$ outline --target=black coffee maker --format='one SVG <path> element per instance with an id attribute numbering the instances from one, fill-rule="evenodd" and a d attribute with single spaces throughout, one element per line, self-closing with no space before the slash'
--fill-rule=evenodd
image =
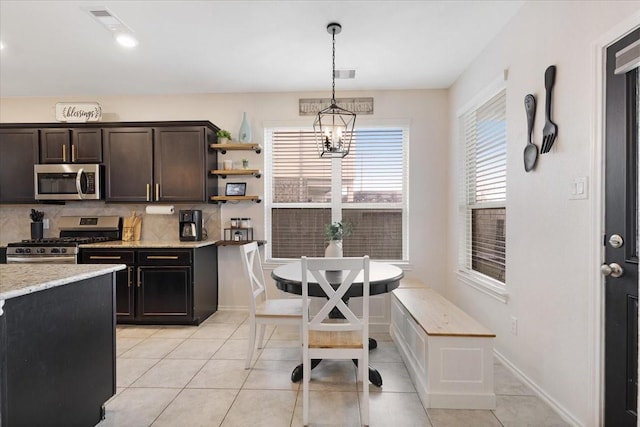
<path id="1" fill-rule="evenodd" d="M 202 210 L 179 210 L 179 241 L 198 241 L 202 240 Z"/>

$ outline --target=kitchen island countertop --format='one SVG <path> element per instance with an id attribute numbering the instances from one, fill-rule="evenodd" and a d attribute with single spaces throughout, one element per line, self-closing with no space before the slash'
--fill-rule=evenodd
<path id="1" fill-rule="evenodd" d="M 216 244 L 216 240 L 192 241 L 180 241 L 176 240 L 158 241 L 147 241 L 143 240 L 137 241 L 119 241 L 111 241 L 96 243 L 81 244 L 79 248 L 112 248 L 110 249 L 118 248 L 122 249 L 127 248 L 175 248 L 179 249 L 182 248 L 186 249 L 197 248 Z"/>
<path id="2" fill-rule="evenodd" d="M 118 271 L 126 268 L 125 264 L 115 264 L 111 265 L 97 264 L 55 264 L 37 265 L 7 264 L 5 265 L 0 265 L 0 300 L 6 300 L 39 291 Z"/>

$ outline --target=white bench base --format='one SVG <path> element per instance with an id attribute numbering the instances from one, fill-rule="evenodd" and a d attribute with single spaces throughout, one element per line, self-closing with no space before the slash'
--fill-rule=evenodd
<path id="1" fill-rule="evenodd" d="M 413 318 L 396 296 L 392 294 L 391 305 L 391 320 L 390 333 L 400 352 L 421 400 L 426 408 L 475 409 L 496 409 L 496 400 L 493 385 L 493 337 L 455 336 L 430 336 Z"/>

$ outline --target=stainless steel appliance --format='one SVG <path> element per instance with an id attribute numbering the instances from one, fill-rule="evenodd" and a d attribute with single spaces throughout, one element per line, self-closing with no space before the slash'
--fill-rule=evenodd
<path id="1" fill-rule="evenodd" d="M 101 165 L 97 164 L 35 164 L 34 168 L 35 200 L 97 200 L 102 198 L 102 174 Z"/>
<path id="2" fill-rule="evenodd" d="M 60 233 L 60 238 L 51 238 L 28 240 L 7 244 L 7 263 L 63 263 L 76 264 L 78 261 L 79 245 L 114 240 L 120 240 L 122 235 L 122 218 L 115 216 L 68 216 L 58 218 Z"/>
<path id="3" fill-rule="evenodd" d="M 179 210 L 179 237 L 180 241 L 201 241 L 203 236 L 202 219 L 202 210 Z"/>

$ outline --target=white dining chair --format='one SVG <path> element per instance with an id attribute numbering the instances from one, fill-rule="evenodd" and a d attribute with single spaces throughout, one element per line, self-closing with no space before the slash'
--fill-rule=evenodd
<path id="1" fill-rule="evenodd" d="M 368 324 L 370 288 L 369 277 L 369 256 L 362 257 L 336 258 L 312 258 L 302 257 L 301 262 L 302 270 L 303 334 L 303 422 L 305 426 L 309 424 L 309 385 L 311 374 L 311 359 L 357 359 L 358 363 L 357 379 L 363 383 L 363 396 L 361 404 L 361 420 L 364 425 L 369 425 L 368 349 L 369 328 Z M 360 273 L 362 273 L 362 314 L 359 318 L 342 299 Z M 308 287 L 310 282 L 318 283 L 326 295 L 327 299 L 316 314 L 311 314 L 309 308 L 310 300 Z M 337 311 L 344 319 L 335 319 Z M 332 318 L 328 315 L 333 311 Z"/>
<path id="2" fill-rule="evenodd" d="M 241 257 L 247 281 L 247 287 L 249 299 L 249 318 L 250 326 L 248 348 L 245 370 L 250 368 L 256 343 L 256 333 L 259 326 L 258 339 L 258 349 L 262 348 L 265 330 L 265 326 L 270 324 L 277 325 L 293 325 L 301 329 L 302 309 L 302 299 L 269 299 L 266 292 L 264 276 L 258 246 L 256 241 L 240 246 Z"/>

